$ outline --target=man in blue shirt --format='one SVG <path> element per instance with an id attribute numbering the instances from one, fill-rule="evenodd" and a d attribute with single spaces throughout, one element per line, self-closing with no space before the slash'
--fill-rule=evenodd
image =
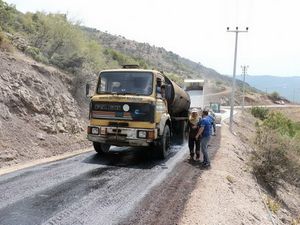
<path id="1" fill-rule="evenodd" d="M 201 135 L 201 140 L 200 145 L 201 143 L 201 149 L 203 156 L 203 166 L 205 167 L 209 167 L 210 165 L 210 161 L 208 155 L 207 149 L 209 140 L 210 140 L 211 134 L 211 120 L 208 116 L 208 111 L 204 110 L 202 114 L 202 118 L 203 117 L 201 121 L 199 121 L 198 125 L 200 128 L 196 136 L 196 140 L 197 138 L 198 140 Z"/>
<path id="2" fill-rule="evenodd" d="M 214 112 L 210 110 L 209 113 L 208 117 L 209 117 L 211 121 L 212 131 L 213 131 L 212 134 L 214 136 L 216 136 L 216 129 L 215 116 Z"/>

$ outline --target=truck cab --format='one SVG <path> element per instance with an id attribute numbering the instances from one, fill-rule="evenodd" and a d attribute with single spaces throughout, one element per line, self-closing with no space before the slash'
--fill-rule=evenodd
<path id="1" fill-rule="evenodd" d="M 121 69 L 105 70 L 100 72 L 98 81 L 94 95 L 91 97 L 89 115 L 90 123 L 88 127 L 87 136 L 88 140 L 92 141 L 95 149 L 99 153 L 108 152 L 111 145 L 118 146 L 150 146 L 157 150 L 163 159 L 167 154 L 170 144 L 172 124 L 172 119 L 170 113 L 170 104 L 167 103 L 172 100 L 172 88 L 170 82 L 163 73 L 155 70 L 144 70 L 136 68 L 125 68 Z"/>

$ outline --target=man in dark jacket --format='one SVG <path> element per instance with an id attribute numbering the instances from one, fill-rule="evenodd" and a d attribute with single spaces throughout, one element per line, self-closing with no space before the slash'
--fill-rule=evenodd
<path id="1" fill-rule="evenodd" d="M 199 160 L 200 156 L 200 141 L 199 137 L 198 139 L 195 138 L 199 130 L 199 125 L 198 127 L 199 119 L 198 110 L 196 109 L 192 109 L 191 115 L 190 115 L 188 124 L 189 130 L 189 141 L 188 143 L 190 152 L 190 156 L 192 160 L 194 160 L 194 156 L 196 152 L 196 160 Z"/>

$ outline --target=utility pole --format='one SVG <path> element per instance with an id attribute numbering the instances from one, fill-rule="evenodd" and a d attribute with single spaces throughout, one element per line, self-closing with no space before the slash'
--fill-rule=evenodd
<path id="1" fill-rule="evenodd" d="M 249 68 L 248 64 L 247 66 L 243 65 L 245 66 L 241 66 L 242 70 L 243 78 L 243 88 L 242 103 L 242 113 L 244 113 L 245 96 L 245 76 L 247 73 L 247 69 Z"/>
<path id="2" fill-rule="evenodd" d="M 242 32 L 248 32 L 248 27 L 246 27 L 246 30 L 239 30 L 237 26 L 235 30 L 230 30 L 228 26 L 227 28 L 227 32 L 234 32 L 235 34 L 235 43 L 234 60 L 233 73 L 232 86 L 231 101 L 230 118 L 230 123 L 229 128 L 232 133 L 233 116 L 234 107 L 235 87 L 236 68 L 237 53 L 238 39 L 238 34 Z"/>
<path id="3" fill-rule="evenodd" d="M 293 104 L 296 104 L 295 96 L 296 92 L 296 88 L 293 88 Z"/>

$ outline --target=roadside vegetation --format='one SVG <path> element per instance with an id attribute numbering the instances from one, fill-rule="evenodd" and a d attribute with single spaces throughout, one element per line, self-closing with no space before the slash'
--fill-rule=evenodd
<path id="1" fill-rule="evenodd" d="M 127 64 L 136 64 L 145 69 L 152 68 L 141 58 L 128 55 L 111 48 L 102 46 L 96 38 L 88 34 L 82 26 L 77 22 L 69 20 L 66 14 L 38 12 L 34 13 L 28 13 L 24 14 L 16 10 L 15 6 L 7 4 L 5 1 L 0 0 L 0 49 L 7 51 L 12 51 L 14 47 L 31 57 L 36 61 L 55 66 L 74 75 L 76 79 L 74 79 L 74 84 L 81 83 L 77 81 L 82 80 L 89 75 L 98 73 L 100 70 L 110 68 L 118 68 L 122 65 Z M 173 73 L 169 75 L 177 81 L 182 82 L 181 76 Z"/>
<path id="2" fill-rule="evenodd" d="M 255 141 L 257 146 L 257 150 L 252 158 L 252 164 L 254 173 L 260 181 L 262 181 L 272 191 L 276 191 L 277 188 L 281 181 L 284 181 L 296 186 L 296 187 L 300 187 L 300 123 L 292 120 L 280 112 L 271 112 L 267 109 L 262 107 L 254 107 L 251 111 L 252 115 L 260 119 L 256 124 L 257 130 Z"/>
<path id="3" fill-rule="evenodd" d="M 278 92 L 275 91 L 273 92 L 270 94 L 269 93 L 269 97 L 275 101 L 278 100 L 280 100 L 280 96 Z"/>
<path id="4" fill-rule="evenodd" d="M 11 52 L 13 51 L 13 47 L 10 42 L 5 35 L 1 30 L 0 28 L 0 50 L 5 51 Z"/>
<path id="5" fill-rule="evenodd" d="M 136 64 L 145 69 L 152 68 L 143 58 L 130 56 L 114 49 L 107 47 L 103 47 L 96 38 L 88 33 L 79 23 L 69 20 L 66 14 L 38 12 L 25 14 L 18 12 L 14 6 L 0 0 L 0 48 L 6 48 L 12 42 L 20 50 L 37 61 L 46 64 L 50 64 L 75 75 L 82 76 L 89 74 L 94 74 L 103 69 L 112 68 L 117 68 L 125 64 Z M 183 83 L 183 78 L 177 74 L 173 73 L 166 74 L 180 84 Z"/>

